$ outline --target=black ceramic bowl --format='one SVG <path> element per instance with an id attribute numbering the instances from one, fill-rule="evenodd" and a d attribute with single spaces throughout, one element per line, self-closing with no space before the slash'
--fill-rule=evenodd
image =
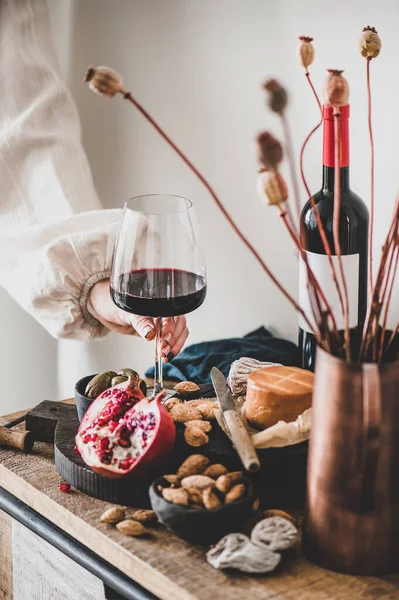
<path id="1" fill-rule="evenodd" d="M 86 387 L 89 382 L 96 374 L 90 375 L 83 378 L 78 381 L 75 386 L 75 393 L 76 407 L 79 420 L 81 422 L 85 413 L 89 407 L 93 400 L 85 396 L 85 391 Z"/>
<path id="2" fill-rule="evenodd" d="M 215 543 L 227 534 L 238 530 L 245 519 L 251 515 L 254 501 L 254 495 L 252 483 L 244 477 L 242 481 L 246 486 L 246 493 L 242 498 L 235 502 L 213 510 L 200 510 L 184 506 L 172 504 L 164 499 L 158 490 L 160 484 L 167 488 L 168 484 L 161 476 L 152 483 L 149 492 L 152 507 L 158 517 L 159 521 L 181 538 L 193 544 L 208 545 Z"/>

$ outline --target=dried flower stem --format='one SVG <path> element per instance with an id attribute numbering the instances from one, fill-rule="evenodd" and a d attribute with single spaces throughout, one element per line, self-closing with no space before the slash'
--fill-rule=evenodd
<path id="1" fill-rule="evenodd" d="M 395 256 L 393 267 L 393 271 L 391 277 L 389 287 L 388 289 L 388 284 L 385 289 L 385 294 L 387 294 L 385 305 L 382 327 L 378 360 L 379 363 L 381 363 L 384 350 L 384 345 L 386 333 L 387 322 L 388 316 L 396 274 L 399 260 L 399 246 L 396 245 L 392 257 Z M 385 298 L 382 301 L 383 306 Z"/>
<path id="2" fill-rule="evenodd" d="M 301 211 L 300 195 L 298 182 L 294 158 L 293 146 L 291 133 L 288 121 L 285 112 L 281 113 L 281 117 L 283 132 L 287 154 L 288 161 L 293 188 L 296 211 L 298 220 L 300 219 Z"/>
<path id="3" fill-rule="evenodd" d="M 351 362 L 351 350 L 349 326 L 349 304 L 348 291 L 343 266 L 339 233 L 339 226 L 341 202 L 340 185 L 340 175 L 341 169 L 340 165 L 341 159 L 340 155 L 341 143 L 341 116 L 339 106 L 334 111 L 334 144 L 335 148 L 334 187 L 334 203 L 333 226 L 333 235 L 335 250 L 337 256 L 339 271 L 341 277 L 343 289 L 344 327 L 345 353 L 347 361 Z"/>
<path id="4" fill-rule="evenodd" d="M 386 354 L 387 353 L 395 339 L 399 332 L 399 323 L 398 323 L 392 333 L 390 337 L 387 345 L 385 349 Z"/>
<path id="5" fill-rule="evenodd" d="M 328 241 L 318 208 L 308 186 L 304 171 L 304 153 L 307 145 L 314 133 L 319 129 L 323 122 L 323 113 L 320 100 L 311 80 L 308 70 L 305 74 L 319 108 L 321 116 L 320 122 L 313 128 L 306 138 L 302 146 L 300 154 L 300 170 L 302 181 L 307 193 L 316 221 L 318 230 L 323 244 L 324 250 L 328 258 L 332 278 L 336 287 L 341 308 L 342 314 L 344 314 L 344 306 L 342 293 L 338 282 L 337 275 L 334 263 L 332 259 L 331 249 Z"/>
<path id="6" fill-rule="evenodd" d="M 370 162 L 370 190 L 371 194 L 370 209 L 369 243 L 369 293 L 372 294 L 373 286 L 373 241 L 374 219 L 374 173 L 375 169 L 374 146 L 372 123 L 372 103 L 371 96 L 370 73 L 370 66 L 371 58 L 366 58 L 367 87 L 368 115 L 368 126 L 370 142 L 370 149 L 371 153 Z"/>
<path id="7" fill-rule="evenodd" d="M 122 89 L 121 92 L 124 98 L 128 100 L 144 117 L 148 121 L 179 156 L 183 161 L 202 183 L 208 191 L 215 202 L 235 232 L 257 260 L 263 269 L 282 294 L 301 315 L 311 330 L 313 330 L 311 323 L 304 312 L 292 296 L 286 290 L 270 270 L 259 254 L 248 240 L 242 233 L 223 205 L 213 189 L 205 178 L 171 139 L 161 128 L 158 124 L 135 98 L 130 93 Z M 319 342 L 319 336 L 315 334 Z"/>

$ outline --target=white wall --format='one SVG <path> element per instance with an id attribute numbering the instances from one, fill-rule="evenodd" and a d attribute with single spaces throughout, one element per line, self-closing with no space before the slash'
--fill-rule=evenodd
<path id="1" fill-rule="evenodd" d="M 326 68 L 343 68 L 351 86 L 352 187 L 368 202 L 368 173 L 369 155 L 366 123 L 365 62 L 358 50 L 358 41 L 363 25 L 375 25 L 384 40 L 381 56 L 372 63 L 376 152 L 377 247 L 379 246 L 392 208 L 399 179 L 396 143 L 397 134 L 398 60 L 397 31 L 399 4 L 394 0 L 376 2 L 361 0 L 328 2 L 317 0 L 142 0 L 50 0 L 50 4 L 62 70 L 78 106 L 83 126 L 83 138 L 100 197 L 107 208 L 121 206 L 127 198 L 141 193 L 170 192 L 188 196 L 196 205 L 208 264 L 209 292 L 205 306 L 189 317 L 191 342 L 243 334 L 262 324 L 275 327 L 283 336 L 296 339 L 296 314 L 274 288 L 223 219 L 205 190 L 159 137 L 132 107 L 120 98 L 109 100 L 94 96 L 80 81 L 88 64 L 112 66 L 124 76 L 126 86 L 151 113 L 209 179 L 240 226 L 293 294 L 297 287 L 297 265 L 294 252 L 274 210 L 261 205 L 255 193 L 256 167 L 252 142 L 259 128 L 268 128 L 281 137 L 280 121 L 266 111 L 261 82 L 268 76 L 277 76 L 291 92 L 290 115 L 296 150 L 319 116 L 296 56 L 297 35 L 311 35 L 315 38 L 316 60 L 312 70 L 315 84 L 321 88 Z M 61 341 L 58 345 L 58 390 L 54 378 L 56 360 L 41 359 L 41 375 L 31 383 L 35 398 L 41 394 L 71 395 L 75 379 L 84 374 L 106 368 L 133 365 L 142 370 L 151 362 L 153 347 L 145 342 L 112 336 L 100 342 L 88 344 Z M 0 309 L 9 311 L 7 337 L 24 326 L 23 340 L 28 340 L 29 347 L 2 347 L 12 364 L 21 359 L 30 373 L 30 365 L 36 368 L 37 357 L 31 353 L 32 345 L 54 354 L 54 343 L 3 296 Z M 307 152 L 306 163 L 312 189 L 317 189 L 320 181 L 321 137 L 316 137 Z M 27 382 L 20 382 L 17 403 L 33 404 Z M 0 399 L 0 411 L 6 406 Z"/>

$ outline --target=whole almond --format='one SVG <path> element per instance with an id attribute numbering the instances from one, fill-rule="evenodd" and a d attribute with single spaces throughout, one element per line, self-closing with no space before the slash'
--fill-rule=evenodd
<path id="1" fill-rule="evenodd" d="M 203 420 L 194 420 L 190 421 L 187 421 L 184 423 L 185 427 L 195 427 L 200 429 L 206 433 L 207 433 L 212 430 L 212 425 L 209 421 Z"/>
<path id="2" fill-rule="evenodd" d="M 232 486 L 240 481 L 242 476 L 242 471 L 235 472 L 230 472 L 220 476 L 216 482 L 216 487 L 221 493 L 226 494 L 230 490 Z"/>
<path id="3" fill-rule="evenodd" d="M 234 502 L 241 498 L 245 493 L 246 488 L 244 484 L 238 484 L 233 486 L 225 496 L 225 504 L 229 504 Z"/>
<path id="4" fill-rule="evenodd" d="M 213 488 L 208 488 L 203 491 L 202 497 L 203 503 L 206 509 L 211 510 L 218 508 L 222 505 L 222 504 L 220 500 L 216 494 L 212 489 Z"/>
<path id="5" fill-rule="evenodd" d="M 100 520 L 101 522 L 111 524 L 115 524 L 125 520 L 125 511 L 122 509 L 118 507 L 112 507 L 106 511 L 101 515 Z"/>
<path id="6" fill-rule="evenodd" d="M 169 412 L 174 408 L 174 406 L 182 404 L 182 400 L 181 400 L 177 398 L 172 398 L 166 402 L 165 405 L 165 406 Z"/>
<path id="7" fill-rule="evenodd" d="M 197 504 L 202 505 L 203 501 L 202 496 L 202 491 L 197 489 L 198 488 L 186 488 L 189 495 L 189 500 L 190 504 Z"/>
<path id="8" fill-rule="evenodd" d="M 203 490 L 207 488 L 215 485 L 215 481 L 211 478 L 203 475 L 193 475 L 185 478 L 181 482 L 183 488 L 194 488 L 199 490 Z"/>
<path id="9" fill-rule="evenodd" d="M 199 454 L 193 454 L 184 461 L 180 467 L 177 472 L 177 476 L 181 479 L 188 476 L 193 475 L 200 474 L 208 467 L 209 463 L 209 459 L 203 455 Z"/>
<path id="10" fill-rule="evenodd" d="M 157 521 L 157 517 L 156 513 L 152 510 L 146 509 L 140 509 L 142 510 L 138 510 L 134 511 L 131 517 L 134 520 L 143 523 L 153 523 Z"/>
<path id="11" fill-rule="evenodd" d="M 203 403 L 205 404 L 200 404 L 197 408 L 197 409 L 200 413 L 201 414 L 203 419 L 210 420 L 215 420 L 215 416 L 214 407 L 213 403 Z"/>
<path id="12" fill-rule="evenodd" d="M 210 477 L 216 480 L 217 479 L 222 475 L 226 474 L 228 471 L 226 467 L 221 464 L 215 464 L 207 467 L 203 473 L 203 475 L 209 476 Z"/>
<path id="13" fill-rule="evenodd" d="M 174 504 L 181 505 L 188 505 L 189 501 L 189 495 L 186 489 L 178 488 L 179 489 L 167 488 L 163 488 L 162 495 L 165 500 Z"/>
<path id="14" fill-rule="evenodd" d="M 163 478 L 164 479 L 169 483 L 170 483 L 172 487 L 180 487 L 180 479 L 177 475 L 171 474 L 166 474 L 168 475 L 164 475 Z"/>
<path id="15" fill-rule="evenodd" d="M 120 532 L 128 536 L 137 537 L 150 534 L 149 532 L 142 524 L 137 521 L 130 519 L 117 523 L 116 527 Z"/>

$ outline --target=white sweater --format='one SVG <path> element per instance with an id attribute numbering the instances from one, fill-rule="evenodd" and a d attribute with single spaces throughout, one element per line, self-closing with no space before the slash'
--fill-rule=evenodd
<path id="1" fill-rule="evenodd" d="M 79 120 L 75 106 L 59 74 L 51 36 L 45 0 L 0 0 L 0 284 L 29 313 L 55 337 L 87 340 L 105 335 L 108 331 L 90 315 L 86 306 L 88 294 L 94 283 L 109 276 L 113 247 L 120 210 L 102 210 L 94 187 L 90 170 L 81 142 Z"/>

